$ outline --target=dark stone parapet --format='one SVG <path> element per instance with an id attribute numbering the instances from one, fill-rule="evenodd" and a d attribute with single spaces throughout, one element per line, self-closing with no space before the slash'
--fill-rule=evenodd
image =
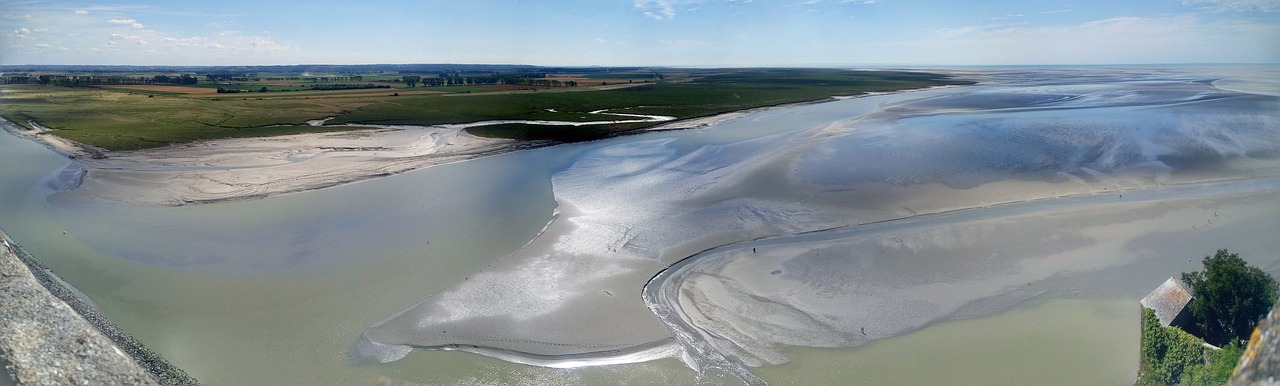
<path id="1" fill-rule="evenodd" d="M 7 372 L 22 384 L 133 384 L 198 385 L 198 381 L 144 346 L 100 313 L 88 299 L 54 274 L 0 231 L 0 304 L 0 355 L 8 364 Z"/>

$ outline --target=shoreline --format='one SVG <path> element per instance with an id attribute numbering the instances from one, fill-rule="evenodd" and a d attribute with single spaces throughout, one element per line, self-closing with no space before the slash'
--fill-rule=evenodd
<path id="1" fill-rule="evenodd" d="M 99 200 L 145 206 L 182 206 L 265 198 L 344 185 L 440 165 L 562 144 L 555 141 L 527 141 L 479 137 L 466 132 L 466 128 L 486 124 L 527 121 L 487 121 L 427 126 L 346 124 L 342 125 L 362 128 L 349 131 L 295 134 L 282 136 L 209 140 L 150 149 L 109 152 L 55 136 L 35 122 L 28 122 L 34 130 L 1 118 L 0 126 L 17 136 L 39 143 L 54 152 L 76 161 L 64 173 L 81 176 L 76 180 L 64 183 L 62 192 L 74 193 L 89 201 Z M 673 117 L 597 111 L 591 112 L 633 118 L 622 122 L 661 122 L 654 126 L 607 135 L 597 140 L 655 132 L 698 129 L 759 112 L 873 96 L 960 87 L 949 85 L 851 95 L 835 95 L 813 100 L 762 106 L 710 115 L 678 119 Z M 325 126 L 325 119 L 307 123 L 313 126 Z M 563 122 L 558 124 L 579 126 L 593 123 Z"/>
<path id="2" fill-rule="evenodd" d="M 642 133 L 696 129 L 714 125 L 724 121 L 735 119 L 750 114 L 788 108 L 834 102 L 868 97 L 909 93 L 961 87 L 980 84 L 976 82 L 969 85 L 948 85 L 932 86 L 883 92 L 868 92 L 852 95 L 833 95 L 811 100 L 773 104 L 709 115 L 685 118 L 645 128 L 616 133 L 605 138 L 644 134 Z"/>
<path id="3" fill-rule="evenodd" d="M 40 144 L 52 151 L 70 159 L 86 158 L 105 159 L 106 150 L 87 145 L 57 136 L 52 134 L 50 129 L 44 127 L 37 122 L 29 120 L 27 124 L 33 129 L 28 129 L 16 122 L 0 117 L 0 126 L 14 135 Z"/>
<path id="4" fill-rule="evenodd" d="M 19 361 L 12 358 L 17 353 L 0 350 L 0 360 L 9 364 L 12 372 L 1 376 L 20 375 L 37 378 L 21 380 L 35 384 L 84 381 L 107 383 L 154 383 L 164 385 L 200 385 L 197 380 L 136 340 L 99 312 L 90 299 L 55 274 L 23 249 L 0 229 L 0 258 L 7 260 L 11 258 L 23 268 L 16 274 L 6 271 L 0 288 L 16 295 L 21 291 L 32 293 L 24 298 L 32 302 L 18 305 L 5 304 L 22 314 L 39 313 L 47 317 L 29 321 L 33 325 L 59 325 L 55 327 L 10 326 L 19 329 L 16 335 L 27 333 L 43 334 L 37 347 L 26 347 L 30 351 L 38 351 L 34 361 Z M 19 289 L 20 281 L 31 283 L 33 288 Z M 145 374 L 150 378 L 139 378 L 138 372 Z M 66 356 L 74 356 L 74 360 L 68 361 Z"/>

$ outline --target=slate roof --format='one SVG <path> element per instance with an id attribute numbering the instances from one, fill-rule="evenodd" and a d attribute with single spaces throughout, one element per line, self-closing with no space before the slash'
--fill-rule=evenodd
<path id="1" fill-rule="evenodd" d="M 1190 291 L 1179 281 L 1173 277 L 1171 277 L 1146 296 L 1140 302 L 1144 307 L 1152 309 L 1162 325 L 1167 326 L 1173 321 L 1192 299 Z"/>

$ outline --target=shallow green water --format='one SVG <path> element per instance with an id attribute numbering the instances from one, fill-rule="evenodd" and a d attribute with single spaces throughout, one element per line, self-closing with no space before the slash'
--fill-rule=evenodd
<path id="1" fill-rule="evenodd" d="M 983 318 L 939 323 L 907 335 L 876 341 L 855 349 L 828 349 L 794 348 L 787 353 L 794 359 L 791 363 L 759 369 L 759 374 L 772 384 L 929 385 L 1130 385 L 1137 376 L 1139 304 L 1134 300 L 1078 299 L 1058 299 Z"/>

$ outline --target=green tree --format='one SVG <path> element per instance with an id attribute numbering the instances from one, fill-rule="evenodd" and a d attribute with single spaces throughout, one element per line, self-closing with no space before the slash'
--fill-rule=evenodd
<path id="1" fill-rule="evenodd" d="M 409 87 L 415 87 L 417 83 L 421 81 L 421 76 L 417 76 L 404 75 L 401 80 Z"/>
<path id="2" fill-rule="evenodd" d="M 1250 266 L 1236 254 L 1220 248 L 1216 254 L 1203 259 L 1204 272 L 1182 273 L 1182 279 L 1191 289 L 1193 298 L 1188 306 L 1194 323 L 1190 328 L 1207 342 L 1219 346 L 1248 338 L 1257 322 L 1268 312 L 1277 299 L 1277 282 L 1270 275 L 1256 267 Z"/>

